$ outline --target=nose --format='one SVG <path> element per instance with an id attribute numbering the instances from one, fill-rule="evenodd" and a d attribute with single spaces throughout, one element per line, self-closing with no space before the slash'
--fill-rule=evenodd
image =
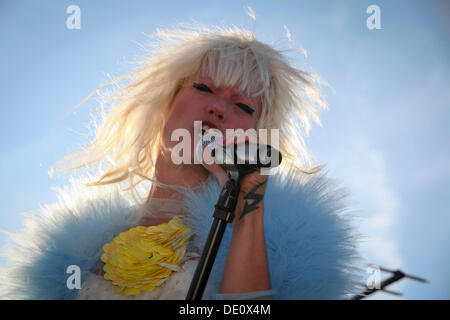
<path id="1" fill-rule="evenodd" d="M 225 115 L 225 108 L 223 104 L 224 103 L 215 103 L 207 107 L 207 113 L 211 116 L 218 119 L 219 120 L 223 120 Z"/>

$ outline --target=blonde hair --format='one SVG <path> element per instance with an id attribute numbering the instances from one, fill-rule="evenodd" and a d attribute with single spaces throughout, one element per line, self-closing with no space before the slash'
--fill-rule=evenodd
<path id="1" fill-rule="evenodd" d="M 98 130 L 95 140 L 82 150 L 64 158 L 53 166 L 71 161 L 70 170 L 76 169 L 108 159 L 109 165 L 98 180 L 89 185 L 97 185 L 115 183 L 130 179 L 130 188 L 133 188 L 145 179 L 154 175 L 156 158 L 162 146 L 162 132 L 173 100 L 185 79 L 199 72 L 212 78 L 215 86 L 236 86 L 250 97 L 261 97 L 262 111 L 256 128 L 279 129 L 280 149 L 283 156 L 282 168 L 298 167 L 303 172 L 314 173 L 320 170 L 321 166 L 313 167 L 314 161 L 307 151 L 304 141 L 304 136 L 308 135 L 313 121 L 321 125 L 318 111 L 327 107 L 318 85 L 322 83 L 316 74 L 297 69 L 290 65 L 283 53 L 257 40 L 254 34 L 236 27 L 227 29 L 218 27 L 190 26 L 185 25 L 170 29 L 158 29 L 152 37 L 157 40 L 150 44 L 152 51 L 149 56 L 138 62 L 137 70 L 111 81 L 115 83 L 126 78 L 130 80 L 129 84 L 123 87 L 119 87 L 107 98 L 113 104 L 111 109 Z"/>

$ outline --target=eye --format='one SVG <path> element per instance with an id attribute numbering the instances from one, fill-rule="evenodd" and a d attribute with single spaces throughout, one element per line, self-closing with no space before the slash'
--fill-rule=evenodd
<path id="1" fill-rule="evenodd" d="M 194 81 L 193 87 L 198 90 L 201 91 L 211 93 L 213 93 L 213 91 L 206 85 L 202 83 L 195 83 Z M 236 105 L 245 112 L 251 115 L 255 112 L 255 110 L 247 105 L 242 103 L 237 103 Z"/>
<path id="2" fill-rule="evenodd" d="M 195 83 L 194 82 L 193 87 L 200 91 L 209 92 L 209 93 L 213 93 L 211 89 L 207 86 L 205 84 L 199 83 Z"/>
<path id="3" fill-rule="evenodd" d="M 255 112 L 255 110 L 247 105 L 242 103 L 237 103 L 236 105 L 244 111 L 251 115 Z"/>

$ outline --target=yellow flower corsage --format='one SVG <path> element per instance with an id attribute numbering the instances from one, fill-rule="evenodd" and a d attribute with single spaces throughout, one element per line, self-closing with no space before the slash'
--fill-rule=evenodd
<path id="1" fill-rule="evenodd" d="M 104 252 L 101 259 L 105 264 L 103 268 L 105 272 L 104 279 L 113 281 L 111 282 L 118 287 L 116 292 L 122 292 L 126 295 L 136 295 L 142 291 L 148 292 L 163 283 L 168 276 L 174 271 L 178 269 L 179 262 L 185 254 L 187 245 L 190 235 L 190 229 L 179 218 L 174 217 L 167 223 L 149 227 L 141 226 L 135 227 L 121 233 L 108 244 L 103 247 Z"/>

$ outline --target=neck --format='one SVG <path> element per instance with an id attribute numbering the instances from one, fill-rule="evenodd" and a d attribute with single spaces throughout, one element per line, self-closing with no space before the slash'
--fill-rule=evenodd
<path id="1" fill-rule="evenodd" d="M 176 185 L 190 187 L 194 187 L 198 185 L 208 178 L 209 173 L 202 165 L 196 164 L 187 164 L 177 165 L 172 162 L 171 159 L 162 153 L 161 152 L 157 158 L 155 169 L 155 176 L 158 182 L 168 185 Z M 181 199 L 181 195 L 175 190 L 159 186 L 153 185 L 147 201 L 153 198 L 168 198 Z"/>

